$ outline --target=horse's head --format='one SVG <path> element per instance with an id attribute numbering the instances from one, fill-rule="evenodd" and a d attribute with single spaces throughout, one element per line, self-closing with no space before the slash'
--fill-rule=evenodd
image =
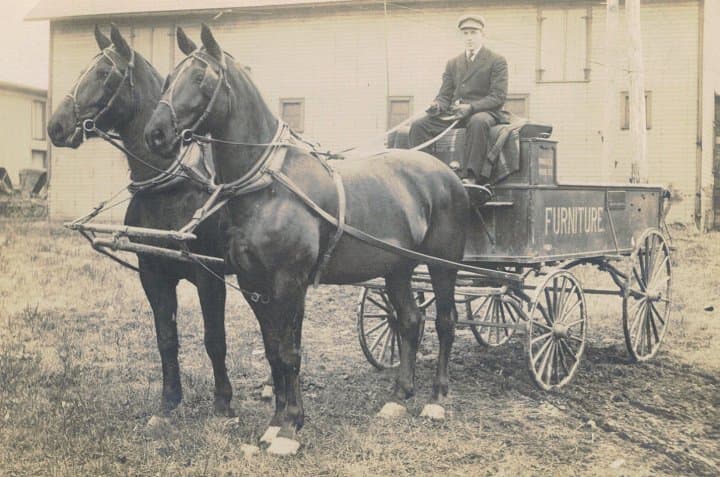
<path id="1" fill-rule="evenodd" d="M 89 132 L 94 125 L 103 130 L 113 129 L 121 121 L 128 119 L 134 112 L 133 92 L 136 55 L 116 27 L 112 24 L 110 40 L 95 26 L 95 36 L 100 52 L 80 75 L 72 89 L 51 116 L 47 129 L 54 146 L 76 148 L 84 141 L 84 128 Z"/>
<path id="2" fill-rule="evenodd" d="M 170 156 L 175 154 L 183 141 L 189 142 L 194 134 L 205 134 L 211 124 L 222 121 L 230 107 L 231 101 L 231 93 L 227 76 L 228 72 L 225 54 L 206 25 L 203 25 L 201 35 L 203 47 L 198 49 L 181 28 L 177 29 L 178 46 L 186 56 L 167 77 L 162 97 L 145 129 L 145 140 L 152 151 L 163 155 Z"/>

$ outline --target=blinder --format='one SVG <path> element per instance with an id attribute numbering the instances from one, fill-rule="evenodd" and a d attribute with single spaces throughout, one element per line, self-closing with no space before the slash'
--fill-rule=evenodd
<path id="1" fill-rule="evenodd" d="M 203 95 L 204 95 L 208 98 L 211 98 L 217 85 L 220 80 L 220 76 L 209 64 L 205 69 L 204 75 L 202 81 L 200 85 L 200 89 Z"/>
<path id="2" fill-rule="evenodd" d="M 104 87 L 105 91 L 111 94 L 115 92 L 119 88 L 123 81 L 125 77 L 125 75 L 119 72 L 116 66 L 113 67 L 104 82 Z"/>

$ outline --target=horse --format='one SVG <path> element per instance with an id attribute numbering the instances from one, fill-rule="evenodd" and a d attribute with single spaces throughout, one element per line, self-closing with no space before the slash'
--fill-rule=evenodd
<path id="1" fill-rule="evenodd" d="M 145 129 L 145 140 L 151 150 L 168 158 L 176 154 L 182 142 L 209 134 L 218 181 L 234 192 L 226 206 L 230 222 L 225 256 L 229 266 L 237 273 L 243 289 L 258 291 L 268 299 L 250 303 L 260 325 L 275 390 L 275 410 L 265 434 L 271 441 L 268 453 L 294 454 L 300 446 L 298 432 L 305 423 L 299 376 L 301 365 L 301 335 L 307 287 L 315 280 L 328 284 L 351 284 L 382 276 L 397 317 L 392 323 L 400 337 L 400 364 L 393 389 L 380 414 L 393 416 L 407 411 L 403 402 L 415 394 L 415 366 L 421 317 L 413 296 L 410 279 L 419 260 L 378 248 L 341 231 L 344 223 L 398 247 L 451 261 L 462 259 L 465 241 L 465 225 L 470 213 L 468 197 L 459 178 L 440 161 L 420 151 L 392 150 L 361 160 L 336 161 L 331 165 L 296 139 L 270 110 L 246 70 L 237 66 L 233 58 L 224 52 L 206 24 L 201 29 L 202 48 L 191 48 L 184 33 L 178 29 L 178 45 L 186 56 L 168 77 L 167 87 Z M 439 340 L 439 353 L 430 402 L 424 406 L 430 416 L 438 414 L 448 394 L 448 362 L 454 337 L 456 314 L 454 295 L 457 269 L 444 265 L 428 264 L 437 312 L 435 324 Z"/>
<path id="2" fill-rule="evenodd" d="M 91 119 L 99 130 L 117 132 L 129 153 L 127 157 L 133 184 L 140 185 L 130 201 L 124 221 L 126 225 L 160 229 L 177 229 L 187 223 L 194 212 L 206 202 L 209 192 L 200 184 L 180 175 L 157 173 L 170 168 L 174 160 L 152 153 L 143 140 L 142 132 L 161 94 L 162 77 L 148 61 L 130 47 L 117 28 L 112 24 L 110 40 L 95 26 L 95 38 L 100 52 L 81 75 L 70 93 L 64 98 L 50 119 L 47 129 L 53 144 L 59 147 L 78 148 L 84 141 L 83 122 Z M 222 267 L 210 266 L 206 269 L 197 264 L 181 262 L 145 254 L 138 254 L 139 275 L 143 289 L 153 311 L 157 342 L 162 364 L 163 385 L 160 406 L 161 415 L 166 415 L 182 402 L 182 390 L 178 358 L 177 305 L 176 289 L 180 280 L 185 279 L 196 285 L 204 322 L 204 343 L 213 368 L 215 382 L 214 395 L 214 413 L 223 416 L 234 416 L 231 406 L 232 388 L 227 374 L 226 361 L 225 309 L 226 292 L 225 283 L 214 276 L 224 274 Z M 196 232 L 197 238 L 190 246 L 191 252 L 217 256 L 223 252 L 222 211 L 200 225 Z"/>

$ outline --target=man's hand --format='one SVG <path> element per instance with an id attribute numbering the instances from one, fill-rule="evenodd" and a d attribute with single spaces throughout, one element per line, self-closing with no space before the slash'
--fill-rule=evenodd
<path id="1" fill-rule="evenodd" d="M 464 119 L 472 115 L 472 106 L 469 104 L 457 104 L 453 106 L 451 111 L 455 116 L 461 119 Z"/>
<path id="2" fill-rule="evenodd" d="M 437 101 L 433 101 L 425 111 L 427 113 L 432 116 L 438 115 L 438 114 L 442 113 L 443 109 L 441 104 Z"/>

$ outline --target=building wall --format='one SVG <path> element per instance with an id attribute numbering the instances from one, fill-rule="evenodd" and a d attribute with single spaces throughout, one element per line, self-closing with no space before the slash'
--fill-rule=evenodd
<path id="1" fill-rule="evenodd" d="M 285 10 L 266 15 L 255 13 L 227 13 L 210 23 L 221 45 L 249 68 L 272 110 L 279 111 L 280 98 L 305 98 L 305 135 L 333 150 L 359 145 L 371 148 L 382 144 L 382 132 L 387 129 L 387 96 L 412 96 L 414 112 L 421 111 L 436 95 L 446 60 L 463 49 L 454 24 L 459 15 L 479 8 L 393 7 L 391 3 L 389 19 L 385 19 L 382 8 Z M 487 22 L 488 47 L 506 56 L 510 65 L 510 93 L 528 95 L 530 118 L 554 125 L 553 137 L 559 141 L 560 178 L 564 181 L 598 181 L 602 174 L 600 166 L 605 67 L 611 63 L 626 69 L 626 61 L 604 57 L 605 6 L 599 3 L 587 2 L 591 9 L 591 69 L 589 82 L 536 83 L 539 8 L 530 2 L 505 7 L 508 2 L 481 8 Z M 652 92 L 652 129 L 648 131 L 649 181 L 671 185 L 682 193 L 684 199 L 674 206 L 669 219 L 687 222 L 693 219 L 697 163 L 699 8 L 698 1 L 654 2 L 643 4 L 642 19 L 647 89 Z M 96 140 L 76 151 L 54 149 L 51 201 L 51 215 L 58 218 L 79 215 L 127 181 L 127 166 L 115 151 Z M 55 106 L 69 89 L 80 70 L 97 51 L 89 22 L 56 23 L 53 30 L 52 91 Z M 172 34 L 175 24 L 168 16 L 145 18 L 113 19 L 132 35 L 134 44 L 164 75 L 180 58 Z M 620 114 L 616 114 L 617 144 L 611 179 L 624 182 L 630 174 L 630 132 L 620 130 Z M 181 16 L 179 23 L 199 43 L 199 22 L 210 20 L 210 16 Z M 628 89 L 622 73 L 618 92 Z M 621 23 L 622 42 L 626 42 L 625 23 Z"/>
<path id="2" fill-rule="evenodd" d="M 35 127 L 37 139 L 33 139 L 33 120 L 42 125 L 42 131 L 44 134 L 44 126 L 42 118 L 35 117 L 33 113 L 33 104 L 36 100 L 44 105 L 46 101 L 46 96 L 25 93 L 9 89 L 0 89 L 0 139 L 0 166 L 6 168 L 15 188 L 19 187 L 19 170 L 27 168 L 36 168 L 40 169 L 44 167 L 41 157 L 37 154 L 33 156 L 33 149 L 41 153 L 47 151 L 47 141 L 37 134 L 39 128 Z"/>

